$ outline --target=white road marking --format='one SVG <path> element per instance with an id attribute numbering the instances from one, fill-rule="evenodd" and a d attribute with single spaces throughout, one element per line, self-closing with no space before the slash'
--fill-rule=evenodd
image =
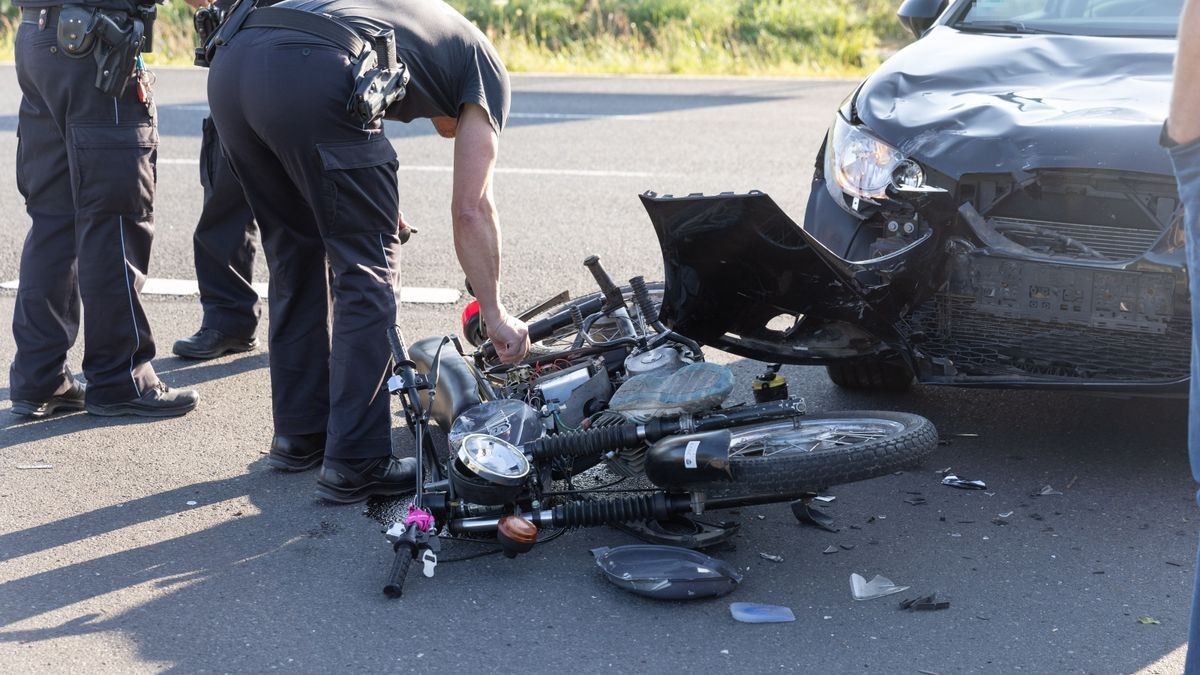
<path id="1" fill-rule="evenodd" d="M 661 115 L 649 114 L 562 113 L 541 112 L 509 112 L 509 119 L 579 120 L 645 121 L 662 121 L 666 118 Z M 209 112 L 210 108 L 206 105 L 192 104 L 188 105 L 169 105 L 170 110 Z"/>
<path id="2" fill-rule="evenodd" d="M 424 304 L 455 304 L 461 297 L 461 292 L 451 288 L 423 287 L 401 287 L 399 299 L 401 303 Z M 194 296 L 200 294 L 196 280 L 177 279 L 148 278 L 141 292 L 144 295 L 183 296 Z M 267 298 L 267 283 L 256 283 L 252 285 L 262 298 Z M 0 283 L 0 288 L 8 290 L 17 290 L 19 281 L 13 280 Z"/>
<path id="3" fill-rule="evenodd" d="M 623 178 L 659 178 L 676 176 L 678 174 L 648 172 L 597 170 L 574 170 L 570 169 L 498 167 L 494 172 L 498 174 L 525 175 L 547 175 L 594 178 L 600 177 Z M 439 173 L 453 173 L 453 166 L 421 165 L 400 165 L 397 170 L 404 171 Z M 198 159 L 182 158 L 159 158 L 157 163 L 167 165 L 198 165 Z"/>

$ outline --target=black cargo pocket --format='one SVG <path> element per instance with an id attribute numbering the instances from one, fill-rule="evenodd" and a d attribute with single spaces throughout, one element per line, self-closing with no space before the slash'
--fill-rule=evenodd
<path id="1" fill-rule="evenodd" d="M 321 227 L 324 233 L 331 235 L 372 232 L 396 232 L 399 209 L 396 172 L 398 167 L 395 151 L 386 137 L 380 134 L 367 141 L 321 144 L 317 146 L 324 172 L 322 206 L 318 210 L 322 217 Z"/>
<path id="2" fill-rule="evenodd" d="M 153 124 L 141 123 L 125 125 L 77 123 L 70 128 L 72 161 L 71 171 L 77 211 L 138 216 L 151 212 L 156 178 L 154 163 L 158 141 L 158 132 Z"/>

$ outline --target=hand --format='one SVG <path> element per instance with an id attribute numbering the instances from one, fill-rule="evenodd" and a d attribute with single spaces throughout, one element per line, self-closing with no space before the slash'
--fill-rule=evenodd
<path id="1" fill-rule="evenodd" d="M 406 220 L 402 212 L 398 216 L 398 236 L 402 245 L 408 242 L 412 235 L 418 232 L 416 228 L 411 226 Z"/>
<path id="2" fill-rule="evenodd" d="M 500 316 L 496 318 L 485 317 L 484 321 L 487 328 L 488 336 L 491 340 L 502 363 L 513 364 L 522 360 L 528 352 L 529 347 L 528 328 L 524 321 L 508 315 L 506 311 L 500 310 Z"/>

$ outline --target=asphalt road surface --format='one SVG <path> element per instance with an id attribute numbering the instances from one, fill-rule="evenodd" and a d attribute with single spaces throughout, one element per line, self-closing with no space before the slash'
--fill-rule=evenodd
<path id="1" fill-rule="evenodd" d="M 200 364 L 170 357 L 170 342 L 197 329 L 201 312 L 195 297 L 153 297 L 146 301 L 159 347 L 158 371 L 170 385 L 198 387 L 201 406 L 185 418 L 163 421 L 104 419 L 78 414 L 27 424 L 8 414 L 8 389 L 0 391 L 0 672 L 173 670 L 185 672 L 344 671 L 486 672 L 1170 672 L 1181 671 L 1198 516 L 1186 459 L 1184 401 L 921 387 L 904 396 L 861 395 L 838 391 L 817 368 L 786 368 L 792 393 L 806 396 L 810 412 L 865 408 L 911 410 L 931 418 L 947 441 L 924 466 L 894 476 L 833 489 L 837 535 L 797 524 L 786 505 L 742 510 L 736 549 L 718 554 L 746 573 L 733 595 L 711 601 L 664 603 L 633 596 L 607 583 L 590 560 L 589 548 L 634 542 L 626 534 L 603 528 L 572 532 L 515 560 L 492 557 L 440 566 L 434 579 L 410 577 L 405 598 L 390 602 L 379 592 L 392 552 L 362 508 L 325 506 L 313 497 L 315 474 L 277 474 L 264 465 L 271 433 L 266 350 Z M 850 82 L 734 79 L 643 79 L 516 76 L 512 124 L 503 136 L 497 191 L 504 229 L 505 299 L 514 309 L 561 290 L 589 291 L 583 257 L 599 253 L 615 278 L 662 275 L 652 229 L 636 198 L 644 190 L 671 193 L 765 190 L 799 220 L 803 214 L 815 150 Z M 153 278 L 192 279 L 190 233 L 200 208 L 196 159 L 206 102 L 203 71 L 161 70 L 157 86 L 162 135 Z M 451 148 L 427 123 L 388 128 L 400 155 L 403 209 L 420 233 L 403 251 L 403 285 L 461 289 L 448 222 Z M 26 220 L 11 171 L 19 94 L 11 66 L 0 69 L 0 151 L 8 168 L 0 172 L 0 282 L 15 279 Z M 400 321 L 409 339 L 455 331 L 461 304 L 404 304 Z M 794 609 L 795 623 L 750 626 L 732 621 L 730 601 L 777 603 Z M 911 586 L 909 594 L 865 602 L 852 601 L 848 579 L 855 572 Z M 946 611 L 900 612 L 897 599 L 936 591 L 952 602 Z M 987 492 L 942 487 L 939 468 L 986 481 Z M 742 399 L 760 365 L 713 353 L 736 369 Z M 0 362 L 10 362 L 14 349 L 8 328 L 0 332 Z M 13 293 L 2 291 L 0 314 L 8 323 Z M 411 446 L 398 431 L 399 453 Z"/>

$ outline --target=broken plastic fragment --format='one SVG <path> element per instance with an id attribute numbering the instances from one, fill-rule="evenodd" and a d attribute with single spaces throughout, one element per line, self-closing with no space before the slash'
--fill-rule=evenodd
<path id="1" fill-rule="evenodd" d="M 987 484 L 980 480 L 970 480 L 962 479 L 954 474 L 948 474 L 942 479 L 942 484 L 948 486 L 962 489 L 987 490 Z"/>
<path id="2" fill-rule="evenodd" d="M 765 559 L 773 562 L 780 563 L 784 562 L 784 558 L 782 556 L 770 554 L 764 552 L 760 552 L 759 556 Z"/>
<path id="3" fill-rule="evenodd" d="M 692 550 L 679 547 L 652 545 L 627 545 L 613 548 L 604 547 L 591 550 L 597 564 L 604 572 L 610 582 L 638 594 L 658 599 L 677 600 L 719 596 L 731 592 L 743 577 L 727 563 Z"/>
<path id="4" fill-rule="evenodd" d="M 187 507 L 188 506 L 193 506 L 197 505 L 197 502 L 193 500 L 190 500 L 186 502 Z"/>
<path id="5" fill-rule="evenodd" d="M 939 599 L 936 592 L 931 594 L 912 599 L 906 599 L 900 603 L 899 608 L 903 610 L 922 611 L 929 611 L 940 610 L 949 608 L 950 604 L 948 600 Z"/>
<path id="6" fill-rule="evenodd" d="M 958 433 L 951 434 L 956 437 L 967 438 L 975 438 L 979 437 L 979 433 L 970 433 L 962 432 Z"/>
<path id="7" fill-rule="evenodd" d="M 868 582 L 861 574 L 853 573 L 849 579 L 854 600 L 868 600 L 883 597 L 908 590 L 910 586 L 898 586 L 887 578 L 877 575 Z"/>
<path id="8" fill-rule="evenodd" d="M 1064 494 L 1060 491 L 1055 490 L 1049 485 L 1043 486 L 1037 496 L 1043 496 L 1060 495 Z"/>
<path id="9" fill-rule="evenodd" d="M 914 506 L 927 504 L 926 498 L 922 497 L 912 497 L 904 499 L 904 502 Z"/>
<path id="10" fill-rule="evenodd" d="M 1013 514 L 1012 510 L 1008 512 L 997 514 L 1001 518 L 1008 518 L 1013 515 Z"/>
<path id="11" fill-rule="evenodd" d="M 830 546 L 823 550 L 823 554 L 829 554 L 836 553 L 839 549 L 831 544 Z"/>
<path id="12" fill-rule="evenodd" d="M 1161 625 L 1160 621 L 1152 617 L 1148 616 L 1141 616 L 1137 618 L 1137 623 L 1144 625 Z"/>
<path id="13" fill-rule="evenodd" d="M 731 614 L 736 621 L 747 623 L 766 623 L 789 622 L 795 621 L 795 616 L 790 608 L 783 606 L 752 603 L 736 602 L 730 605 Z"/>
<path id="14" fill-rule="evenodd" d="M 816 501 L 824 503 L 831 503 L 836 500 L 836 496 L 817 496 L 813 498 Z"/>
<path id="15" fill-rule="evenodd" d="M 800 523 L 815 526 L 830 532 L 838 532 L 839 530 L 833 523 L 833 518 L 829 515 L 818 509 L 814 509 L 806 500 L 797 500 L 791 503 L 792 512 Z"/>
<path id="16" fill-rule="evenodd" d="M 15 466 L 19 470 L 38 470 L 53 469 L 53 465 L 40 463 L 38 464 L 20 464 Z"/>
<path id="17" fill-rule="evenodd" d="M 951 473 L 953 467 L 949 467 L 949 466 L 934 472 L 940 475 L 944 476 Z"/>

